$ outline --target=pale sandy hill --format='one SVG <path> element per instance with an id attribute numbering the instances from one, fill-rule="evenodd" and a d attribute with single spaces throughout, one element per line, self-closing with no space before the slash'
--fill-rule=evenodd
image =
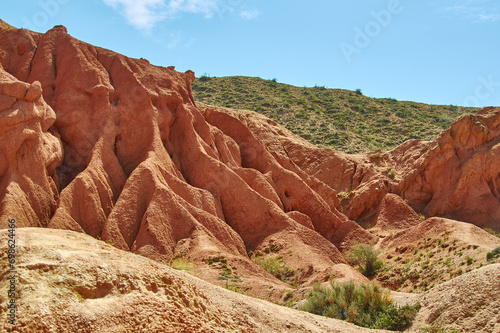
<path id="1" fill-rule="evenodd" d="M 329 319 L 280 306 L 233 292 L 216 286 L 152 260 L 118 249 L 84 234 L 70 231 L 40 228 L 22 228 L 16 230 L 18 280 L 16 286 L 19 293 L 17 316 L 19 324 L 14 328 L 6 322 L 7 293 L 0 293 L 0 330 L 8 332 L 97 332 L 101 333 L 136 332 L 263 332 L 373 332 L 338 320 Z M 8 273 L 6 253 L 6 242 L 0 242 L 1 275 L 5 277 Z M 7 279 L 1 278 L 0 290 L 8 290 Z M 0 239 L 7 240 L 7 230 L 0 230 Z"/>
<path id="2" fill-rule="evenodd" d="M 470 272 L 440 285 L 417 297 L 423 306 L 410 332 L 422 332 L 422 328 L 439 327 L 446 332 L 469 333 L 473 332 L 500 333 L 500 264 L 494 264 Z"/>

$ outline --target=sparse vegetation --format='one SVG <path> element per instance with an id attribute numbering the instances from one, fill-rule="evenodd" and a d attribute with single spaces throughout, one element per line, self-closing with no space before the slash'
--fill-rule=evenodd
<path id="1" fill-rule="evenodd" d="M 459 115 L 474 113 L 479 109 L 442 105 L 428 105 L 414 102 L 398 101 L 392 98 L 370 98 L 363 95 L 361 89 L 354 91 L 335 89 L 328 89 L 322 86 L 308 88 L 291 86 L 272 80 L 248 77 L 211 77 L 204 75 L 192 84 L 193 93 L 197 101 L 213 105 L 252 110 L 263 114 L 309 141 L 320 146 L 332 148 L 350 153 L 373 151 L 377 149 L 389 150 L 409 139 L 417 138 L 427 140 L 432 140 L 452 123 Z M 381 157 L 380 153 L 374 153 L 373 157 Z"/>
<path id="2" fill-rule="evenodd" d="M 291 280 L 294 274 L 294 270 L 286 265 L 286 261 L 280 256 L 274 257 L 269 257 L 265 258 L 262 256 L 255 256 L 251 260 L 260 266 L 265 270 L 280 280 L 287 282 L 287 281 Z"/>
<path id="3" fill-rule="evenodd" d="M 286 291 L 282 294 L 284 305 L 287 307 L 291 307 L 296 301 L 295 297 L 294 296 L 294 291 Z"/>
<path id="4" fill-rule="evenodd" d="M 114 246 L 114 240 L 112 239 L 103 240 L 100 236 L 97 236 L 96 239 L 97 239 L 104 242 L 109 245 Z"/>
<path id="5" fill-rule="evenodd" d="M 381 251 L 368 244 L 354 244 L 351 248 L 347 255 L 347 259 L 351 264 L 356 265 L 360 268 L 361 273 L 370 278 L 374 276 L 378 270 L 382 268 L 383 262 L 377 258 Z"/>
<path id="6" fill-rule="evenodd" d="M 171 267 L 177 270 L 180 270 L 185 271 L 189 273 L 192 273 L 193 271 L 193 264 L 188 260 L 190 259 L 185 259 L 184 257 L 180 256 L 174 259 L 171 264 Z"/>
<path id="7" fill-rule="evenodd" d="M 201 82 L 206 82 L 210 81 L 211 77 L 207 74 L 205 74 L 203 75 L 199 78 L 200 83 Z"/>
<path id="8" fill-rule="evenodd" d="M 488 253 L 485 258 L 480 246 L 472 244 L 467 244 L 457 239 L 450 238 L 450 232 L 446 231 L 438 236 L 423 238 L 417 243 L 399 246 L 384 253 L 385 267 L 378 272 L 376 279 L 383 286 L 395 290 L 410 292 L 419 292 L 427 290 L 438 284 L 449 280 L 475 269 L 496 261 L 493 251 Z M 500 259 L 500 247 L 496 252 Z"/>
<path id="9" fill-rule="evenodd" d="M 347 189 L 343 191 L 337 193 L 337 197 L 342 201 L 344 200 L 348 200 L 352 198 L 354 196 L 355 192 L 355 191 L 351 189 Z"/>
<path id="10" fill-rule="evenodd" d="M 307 298 L 307 302 L 301 309 L 301 310 L 328 317 L 347 321 L 363 327 L 372 328 L 394 330 L 403 330 L 409 327 L 420 307 L 420 304 L 399 307 L 393 303 L 388 290 L 384 289 L 378 284 L 374 283 L 364 284 L 355 284 L 352 282 L 339 283 L 331 280 L 330 288 L 324 288 L 317 283 Z"/>
<path id="11" fill-rule="evenodd" d="M 388 167 L 387 170 L 387 175 L 390 179 L 394 179 L 396 174 L 394 169 L 392 167 Z"/>
<path id="12" fill-rule="evenodd" d="M 493 235 L 500 238 L 500 233 L 496 232 L 493 230 L 489 228 L 485 228 L 484 230 Z"/>
<path id="13" fill-rule="evenodd" d="M 492 260 L 493 258 L 500 257 L 500 247 L 495 248 L 492 252 L 488 252 L 486 256 L 487 256 L 487 260 Z"/>
<path id="14" fill-rule="evenodd" d="M 219 270 L 218 280 L 225 280 L 225 288 L 239 293 L 243 293 L 243 291 L 237 283 L 242 282 L 241 278 L 236 272 L 229 264 L 227 258 L 221 255 L 216 255 L 218 256 L 213 256 L 205 260 L 209 266 Z"/>
<path id="15" fill-rule="evenodd" d="M 242 294 L 244 294 L 243 289 L 242 291 L 241 287 L 236 284 L 229 283 L 227 279 L 226 278 L 226 283 L 225 288 L 232 291 Z"/>

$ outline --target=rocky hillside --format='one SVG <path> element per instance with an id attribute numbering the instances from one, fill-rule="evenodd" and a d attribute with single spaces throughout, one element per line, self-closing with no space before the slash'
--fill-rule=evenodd
<path id="1" fill-rule="evenodd" d="M 360 90 L 354 91 L 338 89 L 329 89 L 319 86 L 309 88 L 292 86 L 272 80 L 248 77 L 211 77 L 204 75 L 193 81 L 192 87 L 195 100 L 212 105 L 256 111 L 270 118 L 310 142 L 319 146 L 349 153 L 365 152 L 376 149 L 390 150 L 409 139 L 433 140 L 461 115 L 476 113 L 479 109 L 450 105 L 430 105 L 407 101 L 398 101 L 392 98 L 371 98 L 363 95 Z"/>
<path id="2" fill-rule="evenodd" d="M 464 115 L 432 141 L 409 140 L 389 152 L 375 151 L 352 155 L 315 146 L 264 116 L 254 112 L 212 106 L 194 101 L 191 85 L 196 76 L 190 71 L 181 74 L 172 67 L 165 68 L 151 65 L 147 60 L 129 58 L 75 39 L 60 25 L 43 34 L 17 29 L 0 22 L 0 185 L 0 229 L 7 228 L 9 218 L 16 218 L 18 228 L 38 227 L 76 231 L 104 241 L 121 250 L 135 253 L 168 265 L 181 262 L 191 265 L 192 273 L 207 281 L 253 296 L 283 303 L 303 298 L 313 283 L 331 279 L 367 281 L 346 259 L 345 252 L 354 243 L 378 244 L 386 256 L 411 252 L 400 245 L 413 243 L 413 250 L 428 249 L 430 240 L 447 235 L 454 246 L 470 246 L 474 268 L 487 264 L 486 253 L 500 246 L 500 239 L 481 229 L 487 227 L 500 233 L 500 108 L 486 108 L 473 115 Z M 428 264 L 419 268 L 420 275 L 430 280 L 436 273 L 428 273 Z M 394 267 L 403 275 L 402 260 L 394 259 Z M 382 280 L 390 287 L 395 276 L 386 275 Z M 441 282 L 454 278 L 457 274 L 444 275 Z M 277 270 L 266 268 L 265 262 L 273 264 Z"/>
<path id="3" fill-rule="evenodd" d="M 276 305 L 221 288 L 152 260 L 120 250 L 84 234 L 71 231 L 40 228 L 25 228 L 17 230 L 18 252 L 17 272 L 22 278 L 18 291 L 21 295 L 18 301 L 18 324 L 15 330 L 6 321 L 6 296 L 0 293 L 0 327 L 2 331 L 26 333 L 37 332 L 112 332 L 116 333 L 135 332 L 243 332 L 250 333 L 291 332 L 336 333 L 391 332 L 365 329 L 339 320 L 322 317 Z M 484 267 L 452 280 L 427 292 L 409 299 L 410 302 L 421 301 L 422 307 L 410 332 L 420 333 L 432 326 L 437 326 L 448 332 L 496 332 L 500 330 L 498 307 L 500 298 L 498 282 L 500 278 L 500 264 Z M 6 258 L 7 246 L 3 241 L 0 245 L 0 271 L 3 276 L 9 272 Z M 0 286 L 1 290 L 8 290 L 8 280 L 2 279 Z M 7 236 L 7 230 L 2 230 L 0 235 L 4 240 Z"/>
<path id="4" fill-rule="evenodd" d="M 118 333 L 133 332 L 198 333 L 231 332 L 248 333 L 295 332 L 374 333 L 387 331 L 365 329 L 342 321 L 320 317 L 304 312 L 283 307 L 224 289 L 178 271 L 158 262 L 114 248 L 104 242 L 83 234 L 70 231 L 35 228 L 18 229 L 17 238 L 20 244 L 17 267 L 18 273 L 23 279 L 19 286 L 20 297 L 18 301 L 18 323 L 15 330 L 7 323 L 5 310 L 6 296 L 0 293 L 0 329 L 4 332 L 32 333 L 37 332 L 87 332 Z M 7 275 L 8 268 L 4 259 L 7 247 L 3 241 L 0 245 L 1 253 L 0 272 Z M 2 290 L 8 290 L 8 280 L 2 279 L 0 286 Z M 0 234 L 4 240 L 8 235 L 4 229 Z"/>

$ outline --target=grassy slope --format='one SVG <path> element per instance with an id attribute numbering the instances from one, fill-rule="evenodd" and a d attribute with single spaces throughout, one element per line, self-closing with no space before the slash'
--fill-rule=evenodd
<path id="1" fill-rule="evenodd" d="M 317 145 L 351 153 L 370 151 L 376 149 L 390 150 L 408 139 L 417 138 L 431 141 L 459 116 L 467 113 L 474 113 L 478 109 L 453 106 L 430 105 L 413 102 L 404 102 L 389 98 L 370 98 L 356 92 L 338 89 L 327 89 L 323 87 L 301 88 L 258 78 L 246 77 L 208 77 L 202 76 L 192 84 L 195 99 L 208 104 L 255 111 L 263 114 L 283 125 L 290 130 Z"/>

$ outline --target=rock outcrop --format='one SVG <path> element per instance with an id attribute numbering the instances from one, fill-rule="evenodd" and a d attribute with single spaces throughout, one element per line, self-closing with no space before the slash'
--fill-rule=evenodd
<path id="1" fill-rule="evenodd" d="M 151 65 L 147 60 L 130 58 L 81 42 L 68 35 L 65 27 L 57 26 L 45 34 L 7 28 L 2 28 L 0 40 L 1 54 L 0 63 L 9 81 L 25 89 L 10 96 L 8 83 L 2 82 L 2 99 L 12 101 L 3 106 L 3 114 L 19 114 L 24 120 L 33 108 L 43 110 L 31 123 L 40 128 L 35 141 L 16 135 L 17 147 L 7 142 L 7 153 L 20 155 L 18 144 L 31 145 L 30 152 L 40 152 L 32 158 L 12 157 L 1 163 L 6 176 L 2 179 L 0 227 L 6 227 L 7 218 L 16 217 L 20 226 L 42 226 L 83 232 L 113 243 L 116 247 L 168 263 L 175 257 L 185 256 L 203 268 L 210 256 L 224 255 L 242 276 L 263 276 L 274 283 L 281 283 L 250 261 L 247 252 L 266 253 L 268 248 L 276 244 L 289 265 L 306 280 L 313 280 L 332 272 L 333 266 L 346 263 L 337 247 L 348 240 L 370 242 L 375 238 L 335 208 L 336 192 L 298 169 L 285 165 L 238 118 L 217 111 L 201 113 L 193 99 L 190 85 L 194 78 L 193 72 L 179 73 L 172 67 L 164 68 Z M 3 118 L 0 126 L 11 126 L 14 131 L 26 131 L 26 125 Z M 20 198 L 27 197 L 21 206 L 9 187 L 18 188 Z M 26 183 L 8 177 L 11 173 L 27 179 Z M 314 264 L 302 275 L 310 260 L 315 257 Z"/>
<path id="2" fill-rule="evenodd" d="M 392 151 L 353 155 L 318 148 L 295 136 L 269 119 L 253 112 L 208 106 L 195 102 L 191 92 L 194 72 L 179 73 L 172 67 L 165 68 L 152 65 L 145 59 L 134 59 L 76 40 L 60 25 L 43 34 L 13 28 L 0 21 L 0 152 L 0 228 L 6 228 L 8 218 L 16 218 L 20 227 L 45 227 L 78 231 L 113 243 L 115 247 L 167 263 L 178 257 L 189 258 L 204 278 L 220 284 L 218 272 L 206 264 L 213 256 L 224 256 L 248 287 L 262 286 L 255 294 L 266 298 L 268 286 L 287 289 L 286 284 L 276 279 L 250 260 L 249 253 L 282 257 L 293 270 L 298 284 L 325 280 L 329 276 L 365 279 L 347 264 L 341 252 L 355 242 L 374 243 L 379 239 L 362 227 L 376 226 L 385 230 L 412 227 L 420 222 L 419 214 L 455 219 L 500 231 L 500 108 L 486 108 L 476 115 L 464 116 L 432 143 L 412 139 Z"/>
<path id="3" fill-rule="evenodd" d="M 414 162 L 413 169 L 407 168 L 398 189 L 398 193 L 410 203 L 415 209 L 423 211 L 427 216 L 440 216 L 467 222 L 500 231 L 500 108 L 484 108 L 475 115 L 464 116 L 454 123 L 451 128 L 444 132 L 433 142 L 426 144 L 420 151 L 420 157 Z M 398 161 L 402 163 L 407 162 L 404 157 Z"/>
<path id="4" fill-rule="evenodd" d="M 40 82 L 36 81 L 30 84 L 18 80 L 0 68 L 0 139 L 2 143 L 0 147 L 0 215 L 2 219 L 1 227 L 5 228 L 7 216 L 16 217 L 19 221 L 19 227 L 28 226 L 46 227 L 50 220 L 57 206 L 59 194 L 58 182 L 56 171 L 62 160 L 63 151 L 58 133 L 52 127 L 56 119 L 56 115 L 51 107 L 47 105 L 41 96 L 42 92 Z"/>
<path id="5" fill-rule="evenodd" d="M 500 231 L 500 108 L 488 107 L 479 111 L 477 115 L 464 115 L 434 141 L 410 140 L 389 152 L 376 151 L 365 154 L 349 155 L 295 142 L 284 135 L 277 135 L 272 139 L 267 136 L 269 146 L 281 145 L 284 152 L 294 164 L 311 177 L 314 177 L 338 192 L 347 192 L 351 194 L 343 200 L 341 211 L 351 219 L 359 222 L 368 221 L 373 225 L 380 205 L 389 192 L 401 197 L 413 210 L 428 217 L 439 216 L 475 224 L 481 227 Z"/>

